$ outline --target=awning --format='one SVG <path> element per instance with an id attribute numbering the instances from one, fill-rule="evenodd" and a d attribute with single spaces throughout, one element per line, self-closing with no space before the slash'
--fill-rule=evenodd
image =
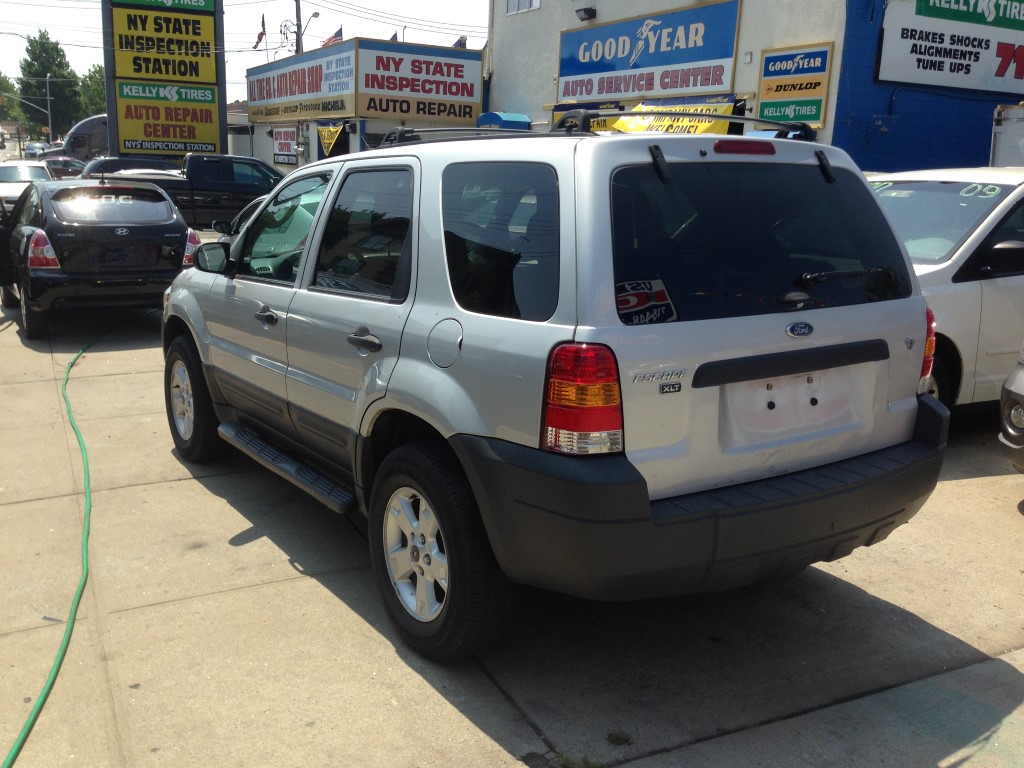
<path id="1" fill-rule="evenodd" d="M 517 113 L 497 112 L 488 112 L 480 115 L 477 122 L 477 127 L 490 128 L 504 128 L 524 130 L 529 130 L 532 121 L 530 117 L 524 114 Z"/>

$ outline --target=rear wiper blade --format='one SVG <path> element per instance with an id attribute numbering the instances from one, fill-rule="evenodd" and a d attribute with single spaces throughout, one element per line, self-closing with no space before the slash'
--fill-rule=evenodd
<path id="1" fill-rule="evenodd" d="M 887 267 L 879 267 L 873 268 L 856 270 L 840 271 L 805 272 L 799 280 L 798 284 L 805 289 L 811 286 L 832 280 L 848 279 L 867 276 L 873 274 L 888 273 L 890 277 L 894 277 L 892 268 Z"/>

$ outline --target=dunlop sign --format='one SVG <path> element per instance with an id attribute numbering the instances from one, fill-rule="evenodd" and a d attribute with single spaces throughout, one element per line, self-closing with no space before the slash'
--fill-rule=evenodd
<path id="1" fill-rule="evenodd" d="M 832 43 L 824 43 L 811 46 L 766 50 L 762 55 L 757 116 L 764 119 L 805 122 L 816 128 L 823 125 L 828 94 L 828 80 L 832 57 Z"/>

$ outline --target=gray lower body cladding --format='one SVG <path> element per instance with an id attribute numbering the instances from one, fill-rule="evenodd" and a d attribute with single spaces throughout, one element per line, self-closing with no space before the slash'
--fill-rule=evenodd
<path id="1" fill-rule="evenodd" d="M 796 570 L 814 562 L 834 560 L 859 547 L 875 544 L 918 512 L 937 483 L 945 445 L 948 411 L 932 398 L 921 398 L 915 440 L 865 455 L 789 475 L 650 502 L 643 478 L 625 457 L 563 457 L 492 439 L 457 435 L 451 442 L 469 475 L 496 557 L 508 576 L 515 581 L 594 599 L 623 600 L 734 588 L 766 576 Z"/>

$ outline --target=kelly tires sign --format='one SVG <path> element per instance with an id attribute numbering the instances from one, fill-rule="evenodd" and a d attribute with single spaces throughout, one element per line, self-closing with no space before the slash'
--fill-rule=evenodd
<path id="1" fill-rule="evenodd" d="M 821 127 L 824 121 L 826 103 L 828 96 L 828 80 L 832 57 L 832 44 L 826 44 L 764 51 L 762 55 L 758 105 L 758 118 L 765 119 L 806 122 L 813 127 Z"/>
<path id="2" fill-rule="evenodd" d="M 878 76 L 880 80 L 1016 94 L 1024 94 L 1024 0 L 890 0 L 885 12 L 881 56 Z"/>

